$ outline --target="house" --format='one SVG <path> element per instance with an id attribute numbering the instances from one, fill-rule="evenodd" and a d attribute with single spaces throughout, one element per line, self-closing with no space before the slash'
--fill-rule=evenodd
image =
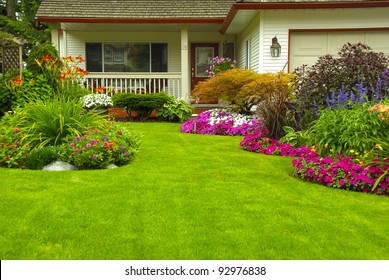
<path id="1" fill-rule="evenodd" d="M 87 77 L 87 85 L 92 88 L 102 85 L 109 94 L 117 91 L 144 92 L 155 92 L 163 90 L 179 98 L 190 99 L 190 92 L 198 82 L 208 78 L 205 72 L 213 56 L 224 56 L 236 59 L 240 67 L 251 68 L 259 72 L 291 71 L 302 64 L 313 64 L 319 56 L 329 53 L 335 55 L 344 43 L 366 43 L 376 51 L 381 51 L 389 55 L 389 0 L 374 1 L 348 0 L 343 1 L 309 0 L 253 0 L 249 1 L 221 0 L 68 0 L 42 0 L 37 16 L 37 21 L 47 23 L 51 29 L 53 43 L 58 47 L 61 56 L 82 56 L 86 58 L 85 68 L 91 73 Z"/>

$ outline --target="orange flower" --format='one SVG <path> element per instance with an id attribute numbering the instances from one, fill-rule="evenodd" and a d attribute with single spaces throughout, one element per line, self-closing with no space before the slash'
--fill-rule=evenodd
<path id="1" fill-rule="evenodd" d="M 14 78 L 12 81 L 16 86 L 20 86 L 22 84 L 23 80 L 22 78 Z"/>
<path id="2" fill-rule="evenodd" d="M 95 88 L 96 92 L 103 93 L 104 89 L 104 87 L 98 86 L 99 87 Z"/>
<path id="3" fill-rule="evenodd" d="M 76 57 L 76 60 L 81 63 L 86 61 L 83 57 L 79 55 L 79 56 Z"/>
<path id="4" fill-rule="evenodd" d="M 52 60 L 52 57 L 50 56 L 42 56 L 42 60 L 48 62 Z"/>

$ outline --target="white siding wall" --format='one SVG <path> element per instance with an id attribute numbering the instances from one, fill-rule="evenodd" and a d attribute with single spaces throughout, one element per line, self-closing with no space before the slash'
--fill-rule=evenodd
<path id="1" fill-rule="evenodd" d="M 279 11 L 264 11 L 265 23 L 263 27 L 264 56 L 263 59 L 263 72 L 273 72 L 282 70 L 288 61 L 289 38 L 289 29 L 345 29 L 368 28 L 376 28 L 389 27 L 389 8 L 372 8 L 370 9 L 351 9 L 329 10 L 301 10 Z M 281 58 L 271 58 L 269 48 L 271 44 L 271 39 L 276 35 L 282 48 Z"/>
<path id="2" fill-rule="evenodd" d="M 258 15 L 250 24 L 246 30 L 242 34 L 237 37 L 236 44 L 236 58 L 238 67 L 245 67 L 246 53 L 246 41 L 250 40 L 250 68 L 259 71 L 260 61 L 259 55 L 260 51 L 260 43 L 259 45 L 260 40 L 259 31 L 260 29 L 259 24 L 260 20 Z"/>

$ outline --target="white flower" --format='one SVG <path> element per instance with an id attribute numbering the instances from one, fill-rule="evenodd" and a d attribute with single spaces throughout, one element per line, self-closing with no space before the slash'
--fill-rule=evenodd
<path id="1" fill-rule="evenodd" d="M 113 103 L 111 97 L 105 94 L 96 94 L 92 93 L 94 94 L 89 94 L 83 97 L 83 106 L 88 109 L 96 107 L 106 107 L 113 106 Z"/>

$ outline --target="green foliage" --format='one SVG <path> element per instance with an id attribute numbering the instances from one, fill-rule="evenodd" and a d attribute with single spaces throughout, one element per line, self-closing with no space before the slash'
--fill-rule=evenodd
<path id="1" fill-rule="evenodd" d="M 75 131 L 84 131 L 87 127 L 92 126 L 98 127 L 101 122 L 102 117 L 92 112 L 86 112 L 83 108 L 82 104 L 73 100 L 55 99 L 44 101 L 39 100 L 28 104 L 13 116 L 17 117 L 21 117 L 21 127 L 28 128 L 30 129 L 29 136 L 29 141 L 35 146 L 60 145 L 67 136 Z"/>
<path id="2" fill-rule="evenodd" d="M 163 107 L 159 108 L 157 112 L 157 117 L 159 117 L 165 120 L 176 122 L 184 122 L 188 120 L 192 115 L 193 111 L 193 107 L 187 102 L 184 100 L 177 100 L 173 97 L 171 97 L 171 100 L 164 104 Z"/>
<path id="3" fill-rule="evenodd" d="M 80 169 L 96 169 L 105 168 L 110 164 L 121 165 L 128 164 L 134 157 L 140 145 L 140 138 L 127 130 L 118 129 L 115 123 L 106 123 L 104 127 L 96 128 L 92 128 L 90 127 L 81 134 L 75 131 L 69 134 L 61 147 L 61 159 L 66 162 L 68 162 Z"/>
<path id="4" fill-rule="evenodd" d="M 353 44 L 347 43 L 339 51 L 339 58 L 335 58 L 329 55 L 320 57 L 316 64 L 310 67 L 304 66 L 300 67 L 295 70 L 295 85 L 297 96 L 296 102 L 297 104 L 297 111 L 301 118 L 302 124 L 306 127 L 315 119 L 313 105 L 314 100 L 320 110 L 326 107 L 326 99 L 331 96 L 333 91 L 338 92 L 343 85 L 346 92 L 352 91 L 355 93 L 358 91 L 357 84 L 361 82 L 368 90 L 367 95 L 370 101 L 374 93 L 375 86 L 385 69 L 389 69 L 389 59 L 382 53 L 373 52 L 370 47 L 363 44 Z"/>
<path id="5" fill-rule="evenodd" d="M 25 138 L 26 137 L 23 130 L 19 126 L 18 120 L 14 118 L 14 115 L 6 114 L 0 121 L 0 166 L 10 167 L 14 167 L 23 168 L 25 160 L 31 148 L 28 142 Z"/>
<path id="6" fill-rule="evenodd" d="M 157 110 L 163 107 L 163 105 L 171 100 L 169 95 L 162 93 L 150 94 L 146 94 L 124 93 L 118 93 L 114 95 L 112 99 L 114 106 L 123 107 L 125 108 L 130 117 L 132 112 L 136 112 L 141 119 L 145 119 L 150 118 L 152 112 L 155 108 Z"/>
<path id="7" fill-rule="evenodd" d="M 307 130 L 297 131 L 292 127 L 288 126 L 284 126 L 283 128 L 284 132 L 284 135 L 280 140 L 281 143 L 287 143 L 291 145 L 293 147 L 301 147 L 302 145 L 307 143 L 308 135 Z"/>
<path id="8" fill-rule="evenodd" d="M 35 74 L 43 74 L 43 73 L 41 66 L 37 63 L 42 60 L 43 57 L 50 57 L 54 60 L 58 60 L 60 59 L 59 54 L 56 48 L 49 42 L 45 42 L 41 44 L 38 44 L 32 47 L 26 60 L 27 65 L 26 68 Z"/>
<path id="9" fill-rule="evenodd" d="M 27 156 L 25 164 L 26 168 L 34 170 L 42 170 L 44 166 L 45 166 L 55 161 L 59 158 L 59 149 L 56 147 L 50 146 L 46 146 L 48 147 L 41 147 L 33 149 Z"/>
<path id="10" fill-rule="evenodd" d="M 378 117 L 378 112 L 368 112 L 371 105 L 366 103 L 355 106 L 350 110 L 343 108 L 335 110 L 326 109 L 321 111 L 319 119 L 314 122 L 307 132 L 309 145 L 317 145 L 318 152 L 323 156 L 330 155 L 334 153 L 349 155 L 356 157 L 365 157 L 373 151 L 375 155 L 381 151 L 376 148 L 377 143 L 377 139 L 382 139 L 379 141 L 384 141 L 389 138 L 389 123 L 381 121 Z"/>

